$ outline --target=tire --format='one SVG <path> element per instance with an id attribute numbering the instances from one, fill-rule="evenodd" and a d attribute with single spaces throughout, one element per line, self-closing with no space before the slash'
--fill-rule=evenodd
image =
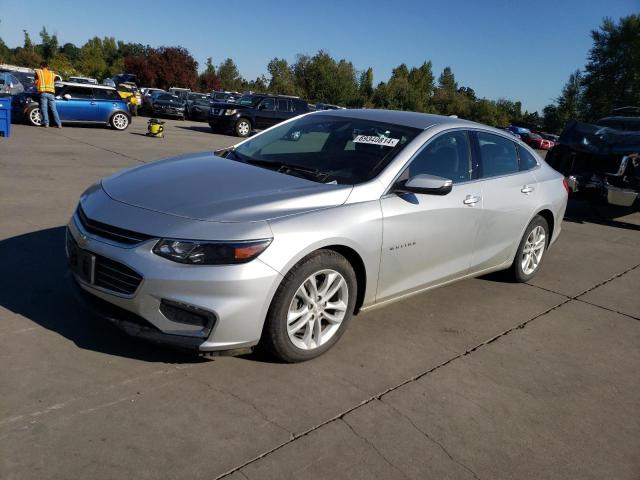
<path id="1" fill-rule="evenodd" d="M 517 252 L 510 270 L 510 275 L 514 281 L 522 283 L 526 282 L 533 278 L 539 270 L 550 241 L 548 222 L 543 217 L 538 215 L 530 223 L 526 229 L 519 245 Z M 533 246 L 533 251 L 530 250 Z"/>
<path id="2" fill-rule="evenodd" d="M 275 294 L 269 309 L 261 337 L 260 346 L 275 357 L 287 363 L 301 362 L 317 357 L 333 347 L 343 334 L 352 318 L 357 295 L 357 283 L 355 273 L 351 265 L 342 255 L 330 250 L 318 250 L 297 263 L 285 276 Z M 307 301 L 310 297 L 309 292 L 314 291 L 311 285 L 316 285 L 315 291 L 317 295 L 315 301 Z M 322 291 L 325 287 L 327 296 L 322 297 Z"/>
<path id="3" fill-rule="evenodd" d="M 41 112 L 39 106 L 31 106 L 27 111 L 26 116 L 26 120 L 29 125 L 36 126 L 42 126 L 42 117 Z"/>
<path id="4" fill-rule="evenodd" d="M 247 137 L 250 135 L 252 128 L 251 122 L 248 118 L 240 117 L 236 122 L 234 129 L 236 135 L 240 137 Z"/>
<path id="5" fill-rule="evenodd" d="M 113 114 L 109 121 L 110 126 L 114 129 L 118 131 L 125 131 L 128 127 L 130 122 L 129 118 L 126 114 L 121 112 L 116 112 L 118 113 Z"/>

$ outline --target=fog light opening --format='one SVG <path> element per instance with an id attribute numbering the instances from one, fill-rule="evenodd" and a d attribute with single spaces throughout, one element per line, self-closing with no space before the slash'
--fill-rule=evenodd
<path id="1" fill-rule="evenodd" d="M 198 326 L 204 329 L 211 330 L 215 322 L 215 315 L 208 311 L 192 305 L 165 299 L 162 299 L 160 303 L 160 311 L 168 320 L 179 323 L 190 325 Z"/>

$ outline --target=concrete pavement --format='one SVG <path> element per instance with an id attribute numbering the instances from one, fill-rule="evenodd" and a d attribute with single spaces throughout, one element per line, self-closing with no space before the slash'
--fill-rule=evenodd
<path id="1" fill-rule="evenodd" d="M 99 178 L 124 167 L 177 154 L 218 148 L 234 143 L 237 139 L 208 133 L 205 123 L 168 121 L 165 140 L 144 137 L 145 119 L 137 119 L 126 133 L 98 128 L 39 129 L 15 124 L 11 139 L 0 139 L 0 375 L 0 478 L 102 479 L 123 478 L 173 479 L 262 478 L 630 478 L 640 478 L 640 383 L 636 380 L 640 365 L 640 213 L 593 211 L 582 203 L 572 202 L 559 242 L 550 251 L 539 275 L 529 285 L 505 283 L 499 275 L 464 281 L 359 315 L 334 350 L 314 361 L 297 365 L 281 365 L 257 354 L 206 359 L 176 353 L 130 339 L 81 309 L 69 293 L 63 251 L 64 228 L 82 190 Z"/>

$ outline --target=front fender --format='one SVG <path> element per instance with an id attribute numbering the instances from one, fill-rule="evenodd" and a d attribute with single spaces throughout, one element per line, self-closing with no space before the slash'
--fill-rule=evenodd
<path id="1" fill-rule="evenodd" d="M 380 204 L 378 200 L 352 204 L 343 205 L 278 219 L 269 222 L 274 238 L 272 243 L 259 258 L 265 263 L 284 276 L 292 267 L 309 254 L 320 249 L 334 246 L 347 247 L 355 252 L 361 258 L 365 271 L 366 282 L 362 305 L 372 304 L 375 300 L 382 242 L 382 217 Z"/>

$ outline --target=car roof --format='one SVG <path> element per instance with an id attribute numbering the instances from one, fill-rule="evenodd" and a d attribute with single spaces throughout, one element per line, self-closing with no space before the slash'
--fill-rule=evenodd
<path id="1" fill-rule="evenodd" d="M 110 86 L 95 84 L 78 83 L 74 82 L 56 82 L 57 85 L 70 86 L 85 88 L 96 88 L 108 90 L 115 90 L 115 88 Z"/>
<path id="2" fill-rule="evenodd" d="M 406 111 L 374 109 L 342 109 L 340 110 L 326 110 L 314 112 L 313 115 L 326 115 L 336 117 L 356 118 L 358 119 L 389 123 L 413 128 L 426 129 L 435 125 L 446 124 L 450 126 L 482 127 L 493 130 L 498 130 L 488 126 L 454 117 Z"/>

